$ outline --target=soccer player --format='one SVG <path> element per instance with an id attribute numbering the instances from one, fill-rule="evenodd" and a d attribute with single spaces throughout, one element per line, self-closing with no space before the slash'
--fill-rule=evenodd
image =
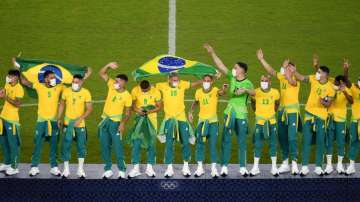
<path id="1" fill-rule="evenodd" d="M 199 119 L 196 131 L 196 160 L 198 164 L 197 169 L 195 172 L 195 177 L 201 177 L 204 173 L 203 163 L 204 159 L 204 150 L 206 140 L 208 140 L 210 148 L 211 172 L 211 176 L 214 178 L 219 176 L 216 166 L 217 158 L 217 142 L 219 122 L 217 114 L 217 105 L 219 96 L 224 95 L 227 87 L 225 83 L 221 89 L 213 86 L 213 76 L 209 75 L 203 76 L 202 88 L 197 89 L 195 95 L 195 100 L 193 103 L 189 112 L 188 118 L 191 123 L 193 122 L 193 112 L 199 105 L 200 109 L 199 114 Z"/>
<path id="2" fill-rule="evenodd" d="M 277 147 L 277 135 L 276 112 L 279 106 L 280 95 L 278 90 L 271 87 L 271 81 L 270 76 L 266 76 L 262 75 L 260 83 L 260 88 L 255 89 L 255 94 L 252 98 L 252 105 L 255 112 L 255 121 L 256 123 L 254 137 L 254 162 L 253 167 L 250 172 L 250 175 L 253 176 L 260 174 L 259 163 L 263 147 L 263 141 L 269 140 L 270 154 L 272 164 L 271 173 L 274 177 L 280 175 L 276 165 L 277 157 L 276 153 Z"/>
<path id="3" fill-rule="evenodd" d="M 229 92 L 230 99 L 227 107 L 224 112 L 225 116 L 225 124 L 223 130 L 221 152 L 222 150 L 222 166 L 220 174 L 224 177 L 228 175 L 228 170 L 227 166 L 229 163 L 231 152 L 231 134 L 233 130 L 236 133 L 238 142 L 238 157 L 240 165 L 240 169 L 239 171 L 242 176 L 248 176 L 248 171 L 246 167 L 247 133 L 248 135 L 248 116 L 247 103 L 249 95 L 254 95 L 254 90 L 252 82 L 247 78 L 246 73 L 248 68 L 247 64 L 240 62 L 236 63 L 231 71 L 225 66 L 221 60 L 216 54 L 213 48 L 209 44 L 205 44 L 204 47 L 208 52 L 211 56 L 220 72 L 227 76 L 230 83 L 230 87 Z"/>
<path id="4" fill-rule="evenodd" d="M 184 101 L 185 91 L 196 86 L 201 84 L 203 82 L 201 80 L 194 82 L 180 80 L 179 75 L 175 72 L 171 72 L 168 77 L 168 82 L 157 83 L 156 88 L 161 92 L 165 115 L 163 122 L 161 124 L 158 137 L 161 143 L 165 143 L 165 159 L 164 163 L 167 164 L 167 168 L 164 174 L 165 177 L 172 177 L 174 173 L 172 163 L 173 159 L 173 155 L 174 145 L 173 146 L 174 139 L 182 144 L 182 153 L 184 164 L 183 163 L 182 174 L 186 177 L 191 176 L 191 173 L 188 162 L 190 161 L 191 153 L 189 143 L 194 144 L 195 142 L 195 138 L 190 124 L 188 123 L 185 111 L 185 106 Z"/>
<path id="5" fill-rule="evenodd" d="M 20 72 L 17 70 L 9 70 L 6 79 L 6 83 L 3 89 L 0 89 L 0 98 L 5 99 L 4 105 L 1 112 L 0 119 L 0 142 L 3 152 L 4 159 L 4 163 L 0 165 L 0 171 L 5 171 L 5 175 L 14 175 L 19 173 L 18 166 L 19 161 L 20 143 L 20 135 L 19 110 L 21 104 L 21 100 L 24 96 L 24 92 L 23 87 L 19 84 Z"/>
<path id="6" fill-rule="evenodd" d="M 158 126 L 157 121 L 157 112 L 159 112 L 161 108 L 161 95 L 160 91 L 153 86 L 151 86 L 149 80 L 143 80 L 137 86 L 132 89 L 131 94 L 133 101 L 133 111 L 136 113 L 134 129 L 130 133 L 130 135 L 128 135 L 130 143 L 132 146 L 132 163 L 134 166 L 130 172 L 128 176 L 131 178 L 141 175 L 139 165 L 141 148 L 146 149 L 147 153 L 147 166 L 145 172 L 147 176 L 152 177 L 156 176 L 153 166 L 156 161 L 156 151 L 155 144 Z"/>
<path id="7" fill-rule="evenodd" d="M 336 170 L 340 174 L 346 173 L 345 172 L 342 162 L 345 154 L 345 140 L 346 130 L 347 108 L 348 103 L 352 104 L 353 100 L 350 89 L 346 87 L 346 81 L 344 75 L 340 75 L 336 76 L 333 85 L 334 89 L 336 93 L 333 101 L 329 108 L 328 129 L 327 135 L 326 150 L 327 164 L 325 170 L 324 169 L 325 174 L 331 174 L 333 171 L 332 160 L 333 148 L 333 144 L 335 138 L 336 140 L 337 149 L 338 155 L 338 161 Z M 345 72 L 347 68 L 348 64 L 345 60 L 343 65 Z"/>
<path id="8" fill-rule="evenodd" d="M 59 135 L 59 129 L 57 123 L 57 114 L 59 99 L 63 90 L 63 85 L 61 81 L 57 80 L 54 72 L 50 71 L 45 71 L 43 75 L 44 77 L 44 83 L 32 83 L 23 76 L 21 76 L 21 83 L 26 86 L 35 90 L 36 90 L 38 97 L 38 117 L 36 127 L 36 131 L 34 139 L 35 146 L 32 155 L 31 168 L 29 172 L 29 176 L 35 176 L 40 173 L 38 166 L 40 159 L 41 150 L 43 141 L 47 141 L 50 145 L 50 164 L 51 168 L 50 173 L 56 176 L 61 176 L 61 173 L 57 166 L 57 147 Z"/>
<path id="9" fill-rule="evenodd" d="M 349 157 L 350 163 L 346 170 L 345 174 L 350 175 L 356 172 L 355 165 L 355 161 L 357 157 L 359 150 L 359 146 L 360 124 L 360 77 L 358 77 L 357 83 L 351 83 L 348 77 L 348 69 L 350 65 L 348 60 L 345 60 L 346 65 L 344 66 L 345 68 L 345 75 L 346 86 L 350 89 L 353 100 L 352 106 L 352 112 L 350 128 L 349 130 L 350 134 L 350 138 Z"/>
<path id="10" fill-rule="evenodd" d="M 299 173 L 297 162 L 298 157 L 297 144 L 297 134 L 300 123 L 300 108 L 298 96 L 299 96 L 300 83 L 296 79 L 291 69 L 295 65 L 287 59 L 284 62 L 279 72 L 276 72 L 268 63 L 265 59 L 262 49 L 257 50 L 257 57 L 260 62 L 266 71 L 272 76 L 278 79 L 280 83 L 280 107 L 279 107 L 277 120 L 278 126 L 278 134 L 280 147 L 282 154 L 282 163 L 279 169 L 279 173 L 285 173 L 290 171 L 289 162 L 289 158 L 291 158 L 291 173 L 295 175 Z"/>
<path id="11" fill-rule="evenodd" d="M 105 163 L 103 177 L 105 179 L 112 177 L 113 173 L 111 169 L 112 165 L 111 158 L 111 148 L 112 146 L 116 156 L 117 164 L 118 170 L 119 168 L 118 177 L 120 180 L 125 178 L 126 165 L 124 161 L 123 144 L 122 137 L 124 133 L 125 127 L 130 115 L 132 103 L 132 99 L 130 93 L 126 89 L 126 85 L 128 81 L 128 77 L 124 74 L 118 74 L 115 79 L 109 78 L 107 71 L 110 69 L 116 70 L 119 66 L 116 62 L 111 62 L 102 68 L 99 73 L 100 77 L 106 82 L 107 82 L 108 92 L 104 107 L 102 116 L 102 120 L 99 125 L 99 135 L 101 147 L 101 155 L 104 162 Z"/>
<path id="12" fill-rule="evenodd" d="M 62 126 L 62 117 L 65 106 L 66 108 L 64 119 L 64 124 L 62 145 L 61 154 L 62 159 L 64 162 L 64 169 L 62 173 L 62 177 L 66 178 L 70 175 L 69 162 L 71 153 L 71 149 L 72 141 L 75 140 L 77 147 L 78 163 L 77 176 L 80 178 L 85 178 L 86 176 L 83 166 L 84 164 L 84 159 L 86 155 L 86 150 L 87 132 L 85 124 L 85 120 L 91 113 L 93 109 L 92 104 L 92 100 L 91 95 L 88 89 L 82 87 L 85 79 L 89 77 L 90 73 L 86 74 L 86 78 L 81 75 L 74 75 L 71 87 L 65 88 L 62 94 L 60 103 L 58 111 L 58 127 L 61 128 Z"/>
<path id="13" fill-rule="evenodd" d="M 330 106 L 334 96 L 335 96 L 335 92 L 332 84 L 329 80 L 329 75 L 330 71 L 328 67 L 324 66 L 319 67 L 315 66 L 317 70 L 315 75 L 305 76 L 297 72 L 295 74 L 296 78 L 301 81 L 306 83 L 310 83 L 311 87 L 310 93 L 308 99 L 305 109 L 305 113 L 303 134 L 302 155 L 302 167 L 300 173 L 301 177 L 307 175 L 309 172 L 308 163 L 309 165 L 310 151 L 312 142 L 312 138 L 314 138 L 316 143 L 316 166 L 314 172 L 318 175 L 322 176 L 324 172 L 322 168 L 323 162 L 323 158 L 325 146 L 326 122 L 328 115 L 328 107 Z"/>

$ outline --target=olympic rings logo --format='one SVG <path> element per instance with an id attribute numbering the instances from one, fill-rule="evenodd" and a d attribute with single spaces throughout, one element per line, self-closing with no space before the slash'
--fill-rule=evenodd
<path id="1" fill-rule="evenodd" d="M 180 184 L 176 181 L 161 181 L 160 185 L 162 189 L 167 190 L 175 190 L 179 185 Z"/>

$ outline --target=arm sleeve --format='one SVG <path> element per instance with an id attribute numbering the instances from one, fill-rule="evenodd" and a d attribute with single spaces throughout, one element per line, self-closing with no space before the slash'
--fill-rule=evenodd
<path id="1" fill-rule="evenodd" d="M 87 91 L 85 99 L 85 102 L 92 102 L 92 97 L 90 92 L 88 91 Z"/>
<path id="2" fill-rule="evenodd" d="M 132 98 L 130 94 L 128 94 L 128 97 L 125 102 L 125 107 L 131 107 L 132 105 Z"/>
<path id="3" fill-rule="evenodd" d="M 155 88 L 155 101 L 157 102 L 161 101 L 161 94 L 159 90 Z"/>
<path id="4" fill-rule="evenodd" d="M 15 97 L 20 99 L 24 97 L 24 90 L 22 86 L 21 85 L 18 89 L 18 90 Z"/>
<path id="5" fill-rule="evenodd" d="M 182 85 L 180 87 L 185 89 L 189 89 L 191 86 L 191 82 L 187 81 L 180 81 L 180 85 Z"/>
<path id="6" fill-rule="evenodd" d="M 114 87 L 113 86 L 115 82 L 115 80 L 111 78 L 109 78 L 107 82 L 107 84 L 108 88 Z"/>

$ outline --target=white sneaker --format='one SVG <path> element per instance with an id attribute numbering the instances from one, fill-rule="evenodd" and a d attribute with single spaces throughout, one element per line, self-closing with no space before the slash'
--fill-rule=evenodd
<path id="1" fill-rule="evenodd" d="M 356 172 L 355 167 L 355 163 L 352 161 L 351 161 L 349 166 L 347 168 L 345 173 L 346 175 L 350 175 Z"/>
<path id="2" fill-rule="evenodd" d="M 31 168 L 29 172 L 29 176 L 32 176 L 30 177 L 38 175 L 40 172 L 38 167 L 31 167 Z"/>
<path id="3" fill-rule="evenodd" d="M 156 174 L 151 164 L 147 164 L 146 171 L 145 172 L 148 177 L 156 177 Z"/>
<path id="4" fill-rule="evenodd" d="M 80 168 L 77 169 L 77 174 L 78 178 L 85 179 L 86 177 L 86 175 L 84 169 Z"/>
<path id="5" fill-rule="evenodd" d="M 183 169 L 182 167 L 182 172 L 185 177 L 190 177 L 191 176 L 191 172 L 189 167 L 188 162 L 184 162 Z"/>
<path id="6" fill-rule="evenodd" d="M 167 168 L 164 174 L 164 177 L 169 178 L 173 176 L 174 174 L 173 168 L 172 164 L 169 164 L 167 167 Z"/>
<path id="7" fill-rule="evenodd" d="M 250 172 L 250 176 L 255 176 L 261 173 L 260 172 L 260 171 L 258 166 L 253 166 L 253 167 Z"/>
<path id="8" fill-rule="evenodd" d="M 15 168 L 17 169 L 15 169 L 11 167 L 9 168 L 5 171 L 5 173 L 7 176 L 11 176 L 19 173 L 19 169 Z"/>
<path id="9" fill-rule="evenodd" d="M 59 167 L 54 167 L 50 169 L 50 174 L 54 175 L 55 176 L 61 176 L 61 171 L 57 168 Z"/>
<path id="10" fill-rule="evenodd" d="M 139 164 L 136 164 L 129 173 L 128 176 L 129 178 L 133 178 L 141 175 L 140 168 L 139 169 Z"/>
<path id="11" fill-rule="evenodd" d="M 203 163 L 199 163 L 197 167 L 197 171 L 196 169 L 194 176 L 197 177 L 199 177 L 203 175 L 204 175 L 204 170 L 202 164 Z"/>
<path id="12" fill-rule="evenodd" d="M 292 161 L 291 172 L 292 175 L 296 175 L 300 173 L 299 172 L 298 166 L 296 161 Z"/>
<path id="13" fill-rule="evenodd" d="M 212 163 L 211 170 L 211 174 L 212 178 L 216 178 L 220 176 L 219 175 L 216 167 L 216 163 Z"/>
<path id="14" fill-rule="evenodd" d="M 321 167 L 317 166 L 316 165 L 314 172 L 316 174 L 319 176 L 322 176 L 324 173 L 323 169 Z"/>
<path id="15" fill-rule="evenodd" d="M 342 163 L 338 163 L 337 166 L 337 168 L 336 169 L 338 174 L 344 174 L 345 172 L 345 170 Z"/>
<path id="16" fill-rule="evenodd" d="M 327 164 L 325 170 L 324 169 L 324 174 L 327 175 L 331 174 L 333 171 L 333 166 L 331 164 Z"/>
<path id="17" fill-rule="evenodd" d="M 68 177 L 70 174 L 69 168 L 67 167 L 65 167 L 63 171 L 62 176 L 64 178 L 68 178 Z"/>
<path id="18" fill-rule="evenodd" d="M 278 177 L 279 176 L 279 172 L 277 167 L 276 166 L 272 166 L 271 173 L 274 177 Z"/>
<path id="19" fill-rule="evenodd" d="M 11 165 L 3 164 L 1 164 L 0 167 L 0 172 L 4 172 L 5 171 L 9 168 L 11 167 Z"/>
<path id="20" fill-rule="evenodd" d="M 242 176 L 247 177 L 249 173 L 247 169 L 245 168 L 247 167 L 240 167 L 240 170 L 239 171 Z"/>
<path id="21" fill-rule="evenodd" d="M 125 179 L 126 173 L 123 171 L 119 171 L 118 174 L 118 179 Z"/>
<path id="22" fill-rule="evenodd" d="M 226 177 L 228 174 L 228 170 L 227 166 L 222 166 L 220 174 L 222 177 Z"/>
<path id="23" fill-rule="evenodd" d="M 308 166 L 302 166 L 300 173 L 300 176 L 305 176 L 309 173 L 309 169 Z"/>
<path id="24" fill-rule="evenodd" d="M 290 172 L 290 168 L 289 165 L 288 160 L 284 160 L 280 166 L 278 170 L 280 174 L 281 174 L 285 173 Z"/>
<path id="25" fill-rule="evenodd" d="M 102 176 L 103 179 L 108 179 L 112 177 L 113 175 L 113 174 L 112 170 L 108 170 L 104 172 Z"/>

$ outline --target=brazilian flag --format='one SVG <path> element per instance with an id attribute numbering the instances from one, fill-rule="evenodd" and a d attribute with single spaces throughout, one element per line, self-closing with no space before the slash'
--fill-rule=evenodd
<path id="1" fill-rule="evenodd" d="M 44 75 L 45 71 L 51 71 L 55 73 L 56 79 L 57 84 L 63 83 L 64 84 L 71 84 L 73 75 L 78 74 L 84 76 L 87 70 L 87 66 L 82 66 L 62 63 L 58 62 L 43 60 L 31 59 L 27 59 L 16 57 L 16 64 L 20 69 L 24 77 L 32 83 L 44 83 Z M 32 89 L 26 89 L 30 96 L 36 97 L 36 92 Z"/>
<path id="2" fill-rule="evenodd" d="M 136 81 L 137 80 L 147 77 L 159 75 L 167 75 L 171 72 L 176 72 L 180 74 L 187 75 L 193 75 L 198 77 L 202 77 L 204 75 L 215 75 L 217 72 L 213 66 L 205 64 L 195 61 L 185 59 L 180 57 L 169 55 L 161 55 L 152 59 L 144 64 L 133 72 L 133 75 Z"/>

